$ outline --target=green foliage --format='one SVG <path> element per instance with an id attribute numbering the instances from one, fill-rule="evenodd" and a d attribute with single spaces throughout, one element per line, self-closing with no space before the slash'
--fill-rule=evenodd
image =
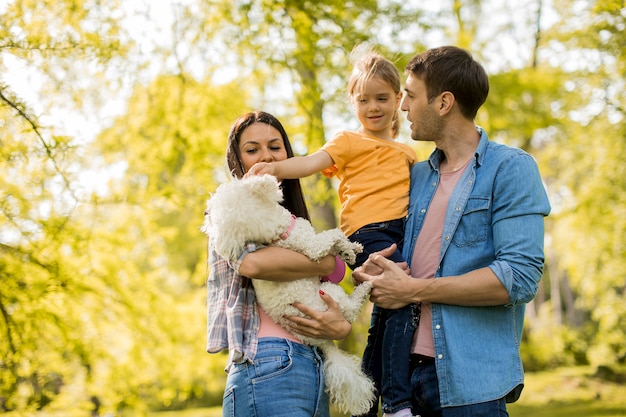
<path id="1" fill-rule="evenodd" d="M 560 129 L 563 122 L 562 115 L 552 110 L 563 107 L 563 102 L 568 95 L 562 85 L 563 75 L 560 70 L 549 68 L 524 68 L 519 70 L 515 69 L 490 76 L 490 96 L 481 111 L 480 125 L 488 131 L 493 140 L 500 141 L 519 147 L 534 154 L 539 153 L 542 142 L 538 140 L 533 141 L 545 128 Z"/>
<path id="2" fill-rule="evenodd" d="M 0 395 L 0 409 L 37 409 L 47 405 L 60 394 L 62 387 L 68 385 L 79 375 L 88 378 L 95 357 L 100 353 L 91 321 L 95 311 L 84 306 L 83 302 L 93 296 L 95 289 L 88 280 L 89 266 L 85 258 L 89 248 L 90 229 L 79 216 L 83 206 L 84 191 L 78 182 L 77 169 L 81 163 L 74 138 L 59 134 L 52 128 L 44 125 L 35 111 L 11 86 L 1 83 L 0 88 L 0 164 L 3 174 L 0 178 Z M 80 91 L 71 81 L 76 72 L 81 72 L 81 66 L 123 56 L 125 47 L 117 38 L 112 42 L 106 39 L 116 32 L 117 23 L 104 1 L 99 9 L 86 10 L 81 2 L 71 1 L 55 2 L 55 12 L 49 9 L 50 2 L 14 1 L 3 4 L 0 22 L 0 69 L 6 70 L 7 60 L 38 68 L 38 76 L 47 82 L 46 92 L 64 90 L 55 98 L 72 97 Z"/>
<path id="3" fill-rule="evenodd" d="M 626 62 L 622 50 L 626 12 L 611 2 L 597 1 L 594 8 L 586 9 L 588 25 L 577 25 L 579 16 L 566 17 L 552 36 L 569 47 L 569 55 L 589 57 L 563 74 L 565 90 L 578 99 L 565 101 L 568 121 L 545 147 L 540 155 L 545 163 L 548 185 L 553 192 L 552 243 L 559 258 L 553 260 L 565 271 L 577 296 L 576 306 L 589 314 L 598 329 L 591 338 L 588 360 L 595 364 L 621 362 L 626 360 L 623 344 L 617 341 L 624 336 L 626 308 L 622 302 L 626 285 L 626 224 L 623 219 L 626 212 L 626 199 L 623 192 L 626 187 L 626 158 L 626 117 L 624 96 L 618 94 L 626 74 Z"/>
<path id="4" fill-rule="evenodd" d="M 561 368 L 548 372 L 527 373 L 525 380 L 525 387 L 518 402 L 507 405 L 507 409 L 511 417 L 531 416 L 536 417 L 584 417 L 614 417 L 623 416 L 626 412 L 625 393 L 626 388 L 623 384 L 599 379 L 591 367 L 573 367 L 571 368 Z"/>
<path id="5" fill-rule="evenodd" d="M 130 329 L 142 328 L 147 332 L 141 335 L 129 334 L 125 342 L 127 360 L 109 364 L 109 370 L 102 378 L 113 391 L 103 396 L 117 398 L 112 405 L 134 408 L 144 403 L 156 408 L 178 406 L 185 402 L 193 402 L 221 389 L 224 385 L 210 386 L 222 375 L 225 361 L 209 363 L 201 347 L 205 332 L 201 318 L 205 316 L 204 293 L 206 237 L 199 232 L 207 197 L 217 186 L 214 178 L 225 175 L 223 164 L 228 128 L 245 106 L 243 93 L 237 94 L 238 87 L 234 85 L 215 86 L 196 82 L 190 78 L 165 76 L 157 79 L 149 87 L 136 89 L 130 101 L 128 116 L 118 118 L 111 128 L 105 130 L 95 143 L 111 163 L 124 162 L 127 167 L 119 179 L 111 182 L 112 195 L 99 197 L 104 201 L 102 215 L 113 212 L 119 227 L 111 228 L 111 219 L 104 223 L 113 235 L 124 238 L 127 249 L 117 248 L 118 256 L 127 253 L 125 262 L 115 264 L 116 270 L 104 274 L 115 279 L 140 278 L 143 282 L 129 293 L 155 291 L 145 301 L 145 308 L 133 312 L 134 322 Z M 142 300 L 133 298 L 130 302 L 135 309 Z"/>

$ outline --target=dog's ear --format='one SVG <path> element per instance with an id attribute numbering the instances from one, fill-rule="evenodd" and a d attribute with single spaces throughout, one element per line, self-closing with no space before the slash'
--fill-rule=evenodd
<path id="1" fill-rule="evenodd" d="M 259 176 L 253 176 L 245 178 L 244 180 L 250 192 L 267 201 L 279 203 L 283 200 L 283 197 L 278 180 L 273 176 L 266 174 Z"/>

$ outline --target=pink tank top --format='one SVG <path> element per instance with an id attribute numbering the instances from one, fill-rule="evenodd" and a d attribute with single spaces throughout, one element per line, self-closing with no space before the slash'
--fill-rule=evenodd
<path id="1" fill-rule="evenodd" d="M 303 343 L 292 334 L 286 330 L 281 326 L 273 321 L 267 314 L 264 310 L 257 305 L 257 307 L 260 319 L 260 326 L 258 334 L 258 338 L 267 337 L 271 337 L 282 338 L 290 340 L 299 343 Z"/>

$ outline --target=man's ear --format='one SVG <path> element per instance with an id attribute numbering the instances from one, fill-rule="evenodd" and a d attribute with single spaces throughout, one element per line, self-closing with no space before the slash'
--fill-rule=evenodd
<path id="1" fill-rule="evenodd" d="M 437 99 L 438 103 L 437 104 L 437 109 L 442 117 L 447 114 L 452 110 L 455 103 L 455 98 L 452 93 L 448 91 L 443 91 Z"/>

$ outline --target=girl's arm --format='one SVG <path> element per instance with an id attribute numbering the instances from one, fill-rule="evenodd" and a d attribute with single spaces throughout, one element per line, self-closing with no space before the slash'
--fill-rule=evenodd
<path id="1" fill-rule="evenodd" d="M 321 171 L 330 167 L 335 163 L 326 151 L 320 150 L 310 155 L 288 158 L 284 160 L 269 163 L 263 162 L 257 163 L 250 168 L 246 175 L 256 175 L 269 174 L 281 179 L 295 179 L 305 177 Z"/>

